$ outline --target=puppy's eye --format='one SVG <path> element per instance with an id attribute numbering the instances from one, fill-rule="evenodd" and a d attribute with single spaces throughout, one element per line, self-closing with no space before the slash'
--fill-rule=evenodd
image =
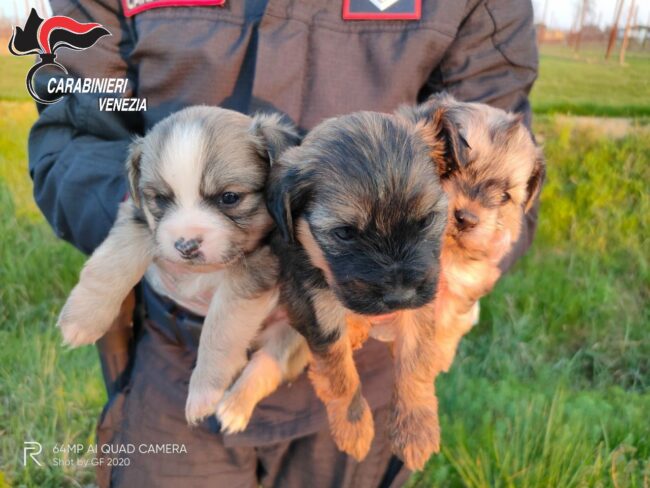
<path id="1" fill-rule="evenodd" d="M 432 225 L 433 222 L 435 217 L 435 213 L 433 212 L 417 221 L 417 224 L 420 230 L 424 230 L 428 228 Z"/>
<path id="2" fill-rule="evenodd" d="M 356 229 L 350 226 L 343 226 L 336 228 L 332 231 L 335 237 L 343 241 L 348 241 L 352 239 L 356 234 Z"/>
<path id="3" fill-rule="evenodd" d="M 234 192 L 224 192 L 220 197 L 220 201 L 223 205 L 228 206 L 233 206 L 237 204 L 239 202 L 241 198 L 239 194 Z"/>
<path id="4" fill-rule="evenodd" d="M 504 192 L 503 193 L 501 197 L 501 204 L 504 204 L 510 201 L 511 200 L 511 196 L 508 191 Z"/>
<path id="5" fill-rule="evenodd" d="M 156 194 L 153 199 L 156 206 L 160 209 L 165 209 L 171 205 L 173 201 L 172 197 L 162 194 Z"/>

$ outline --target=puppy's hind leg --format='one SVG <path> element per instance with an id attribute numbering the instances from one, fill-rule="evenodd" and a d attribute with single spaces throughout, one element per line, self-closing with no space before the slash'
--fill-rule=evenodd
<path id="1" fill-rule="evenodd" d="M 61 329 L 65 344 L 76 346 L 93 343 L 105 334 L 120 312 L 121 304 L 131 290 L 141 279 L 152 260 L 153 244 L 150 230 L 146 223 L 136 219 L 136 209 L 131 200 L 121 203 L 116 221 L 108 236 L 85 264 L 81 272 L 79 281 L 70 294 L 58 318 L 57 326 Z"/>
<path id="2" fill-rule="evenodd" d="M 231 388 L 226 393 L 217 408 L 217 416 L 220 420 L 222 431 L 229 433 L 239 432 L 245 429 L 256 405 L 264 398 L 274 392 L 283 381 L 290 380 L 304 370 L 308 363 L 309 353 L 304 338 L 287 323 L 280 323 L 269 326 L 261 335 L 259 341 L 261 346 L 255 353 Z"/>

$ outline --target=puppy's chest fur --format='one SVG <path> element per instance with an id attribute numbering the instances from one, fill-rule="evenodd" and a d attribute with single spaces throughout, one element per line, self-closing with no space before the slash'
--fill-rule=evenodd
<path id="1" fill-rule="evenodd" d="M 223 282 L 226 274 L 225 270 L 203 273 L 188 271 L 176 271 L 172 273 L 163 270 L 154 262 L 147 270 L 145 276 L 148 282 L 158 294 L 165 296 L 181 306 L 198 315 L 206 316 L 212 297 Z"/>
<path id="2" fill-rule="evenodd" d="M 205 316 L 214 296 L 225 283 L 231 285 L 236 276 L 239 287 L 237 293 L 243 298 L 253 297 L 276 286 L 278 277 L 278 263 L 269 246 L 265 245 L 225 268 L 208 272 L 198 272 L 179 267 L 172 270 L 163 270 L 155 262 L 148 268 L 145 276 L 156 292 L 171 299 L 184 308 L 198 315 Z"/>
<path id="3" fill-rule="evenodd" d="M 441 260 L 441 290 L 445 290 L 455 298 L 458 313 L 467 313 L 478 299 L 487 293 L 499 276 L 499 270 L 496 265 L 485 260 L 473 260 L 461 255 L 455 255 L 452 250 L 443 249 Z"/>

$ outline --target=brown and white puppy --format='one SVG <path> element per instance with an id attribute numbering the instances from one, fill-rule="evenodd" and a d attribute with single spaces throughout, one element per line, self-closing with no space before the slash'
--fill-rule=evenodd
<path id="1" fill-rule="evenodd" d="M 137 139 L 131 146 L 127 167 L 131 198 L 121 204 L 116 222 L 109 235 L 85 264 L 79 280 L 65 304 L 58 321 L 66 343 L 75 346 L 94 342 L 104 334 L 120 311 L 120 305 L 130 291 L 145 274 L 156 291 L 173 299 L 193 312 L 206 316 L 199 343 L 197 363 L 191 378 L 185 416 L 191 424 L 214 412 L 225 392 L 247 361 L 247 351 L 255 341 L 266 356 L 282 359 L 286 353 L 283 343 L 278 345 L 272 331 L 260 334 L 260 325 L 277 305 L 277 260 L 271 251 L 266 239 L 274 224 L 265 206 L 264 191 L 271 162 L 286 148 L 299 142 L 295 129 L 275 116 L 258 115 L 252 118 L 230 110 L 203 106 L 184 109 L 159 122 L 145 137 Z M 227 431 L 233 421 L 229 409 L 225 407 L 223 426 Z"/>
<path id="2" fill-rule="evenodd" d="M 346 327 L 346 317 L 354 313 L 384 319 L 402 310 L 416 309 L 432 301 L 438 282 L 441 241 L 447 218 L 447 197 L 442 189 L 424 124 L 418 124 L 386 114 L 361 112 L 325 121 L 307 135 L 301 146 L 289 149 L 272 168 L 268 189 L 268 205 L 281 233 L 271 243 L 280 259 L 282 301 L 286 304 L 292 325 L 306 338 L 312 357 L 310 376 L 318 395 L 326 406 L 332 434 L 339 448 L 358 459 L 365 457 L 375 433 L 371 413 L 362 392 L 352 355 L 352 347 L 363 342 L 365 331 L 359 337 Z M 390 431 L 400 433 L 394 440 L 395 451 L 409 460 L 411 449 L 431 451 L 437 449 L 438 429 L 437 408 L 432 382 L 421 374 L 430 360 L 422 346 L 431 343 L 432 323 L 412 321 L 396 332 L 396 386 Z"/>
<path id="3" fill-rule="evenodd" d="M 440 163 L 439 170 L 443 186 L 449 197 L 448 226 L 446 230 L 441 256 L 442 271 L 436 300 L 434 304 L 436 355 L 436 372 L 448 371 L 455 355 L 459 341 L 478 319 L 478 299 L 490 292 L 501 275 L 499 264 L 510 251 L 519 238 L 525 215 L 536 202 L 544 180 L 545 166 L 543 155 L 519 116 L 483 104 L 459 102 L 449 95 L 440 95 L 413 109 L 404 107 L 399 113 L 414 122 L 430 119 L 431 141 L 440 141 L 440 129 L 450 125 L 460 128 L 461 138 L 451 141 L 449 146 L 433 145 L 435 151 L 442 155 L 446 151 L 452 151 L 457 157 L 434 157 Z"/>

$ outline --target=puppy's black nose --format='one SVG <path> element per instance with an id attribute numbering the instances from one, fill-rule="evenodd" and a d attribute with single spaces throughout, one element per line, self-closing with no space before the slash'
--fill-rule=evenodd
<path id="1" fill-rule="evenodd" d="M 479 220 L 478 216 L 466 210 L 462 209 L 457 209 L 454 214 L 458 228 L 462 230 L 468 229 L 472 228 L 478 224 Z"/>
<path id="2" fill-rule="evenodd" d="M 382 300 L 387 307 L 391 309 L 395 309 L 408 306 L 408 304 L 412 301 L 416 294 L 415 289 L 411 288 L 404 288 L 400 287 L 391 290 L 383 295 Z"/>
<path id="3" fill-rule="evenodd" d="M 179 238 L 174 244 L 174 246 L 179 252 L 184 259 L 190 259 L 194 258 L 199 255 L 199 250 L 202 240 L 198 238 L 191 239 L 186 241 L 184 238 Z"/>

